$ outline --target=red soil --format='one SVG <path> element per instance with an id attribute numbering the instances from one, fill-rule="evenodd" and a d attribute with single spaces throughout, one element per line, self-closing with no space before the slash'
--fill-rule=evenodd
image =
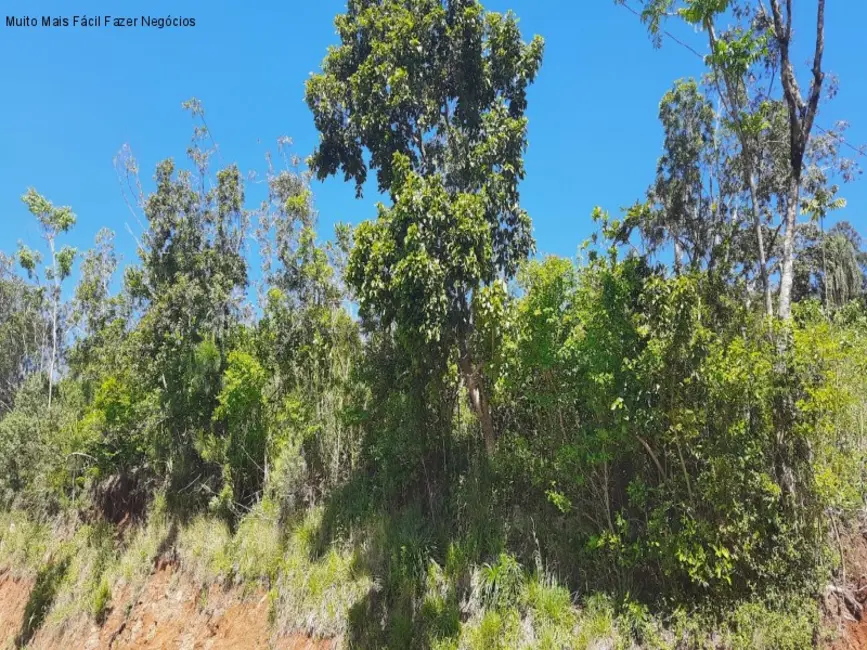
<path id="1" fill-rule="evenodd" d="M 33 586 L 33 581 L 28 579 L 15 577 L 9 572 L 3 572 L 0 576 L 0 647 L 13 647 L 14 641 L 21 628 L 24 612 L 30 592 Z"/>
<path id="2" fill-rule="evenodd" d="M 246 596 L 237 589 L 225 589 L 218 584 L 202 589 L 184 575 L 167 566 L 156 570 L 139 593 L 133 595 L 128 588 L 116 596 L 103 624 L 99 626 L 88 614 L 61 624 L 48 623 L 37 631 L 29 646 L 34 649 L 75 648 L 94 650 L 103 648 L 161 650 L 170 648 L 188 650 L 201 649 L 220 650 L 268 648 L 291 650 L 324 650 L 338 648 L 339 640 L 315 640 L 302 635 L 272 636 L 269 625 L 267 595 L 261 591 Z M 14 578 L 10 573 L 0 575 L 0 647 L 12 647 L 21 628 L 23 615 L 32 584 L 31 580 Z"/>
<path id="3" fill-rule="evenodd" d="M 867 531 L 857 530 L 841 536 L 840 543 L 844 559 L 843 570 L 838 580 L 843 591 L 838 592 L 830 591 L 824 597 L 825 627 L 835 637 L 829 644 L 830 650 L 867 650 Z"/>

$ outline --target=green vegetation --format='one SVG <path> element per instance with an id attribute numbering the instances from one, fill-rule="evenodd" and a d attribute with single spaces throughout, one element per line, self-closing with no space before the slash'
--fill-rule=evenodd
<path id="1" fill-rule="evenodd" d="M 250 208 L 241 171 L 233 165 L 211 170 L 214 150 L 199 101 L 184 103 L 196 123 L 186 168 L 170 159 L 158 164 L 151 191 L 126 197 L 144 225 L 136 261 L 125 267 L 119 292 L 110 291 L 119 265 L 107 230 L 81 255 L 55 241 L 76 224 L 74 215 L 29 189 L 23 199 L 44 230 L 45 250 L 23 246 L 0 266 L 0 565 L 36 577 L 19 644 L 43 624 L 86 615 L 98 621 L 133 602 L 156 565 L 172 561 L 205 587 L 216 581 L 267 594 L 274 630 L 342 640 L 359 648 L 809 648 L 820 635 L 817 597 L 839 569 L 839 532 L 858 518 L 866 489 L 867 304 L 861 239 L 846 221 L 824 230 L 827 212 L 845 207 L 834 181 L 855 173 L 839 153 L 834 131 L 811 136 L 815 94 L 822 95 L 821 62 L 807 101 L 790 88 L 787 30 L 780 2 L 727 14 L 727 2 L 647 2 L 642 16 L 655 37 L 671 15 L 701 27 L 710 36 L 707 77 L 676 82 L 659 104 L 665 149 L 646 195 L 619 218 L 594 210 L 597 231 L 574 260 L 534 256 L 530 217 L 520 206 L 529 89 L 543 60 L 542 39 L 523 42 L 515 16 L 486 12 L 476 0 L 352 0 L 335 22 L 340 40 L 307 83 L 306 96 L 322 138 L 305 171 L 290 156 L 286 138 L 268 161 L 266 200 Z M 355 229 L 340 224 L 329 242 L 319 239 L 310 180 L 342 172 L 360 191 L 370 168 L 389 201 Z M 117 161 L 128 188 L 139 188 L 135 158 L 125 149 Z M 724 15 L 741 21 L 740 28 L 714 29 Z M 60 283 L 78 278 L 68 302 Z"/>

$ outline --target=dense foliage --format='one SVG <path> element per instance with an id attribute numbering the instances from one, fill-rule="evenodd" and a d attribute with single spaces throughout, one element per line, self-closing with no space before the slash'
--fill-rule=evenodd
<path id="1" fill-rule="evenodd" d="M 802 647 L 812 642 L 817 620 L 805 613 L 838 565 L 839 532 L 863 507 L 867 366 L 864 254 L 860 237 L 844 220 L 825 231 L 827 213 L 845 207 L 834 180 L 853 178 L 857 169 L 840 155 L 836 133 L 812 137 L 810 106 L 791 94 L 784 15 L 726 2 L 647 2 L 643 16 L 656 37 L 666 16 L 677 15 L 710 35 L 707 78 L 677 81 L 659 104 L 664 149 L 646 195 L 617 220 L 596 209 L 596 231 L 576 260 L 534 257 L 530 218 L 519 205 L 530 89 L 542 60 L 542 39 L 523 42 L 515 16 L 488 12 L 475 0 L 353 0 L 335 22 L 340 40 L 307 83 L 307 100 L 322 138 L 305 171 L 288 153 L 288 139 L 268 161 L 261 204 L 247 200 L 244 174 L 234 164 L 212 171 L 214 149 L 199 101 L 185 102 L 196 123 L 188 164 L 160 162 L 147 195 L 128 149 L 117 159 L 130 207 L 139 214 L 138 260 L 121 269 L 110 232 L 101 230 L 92 249 L 81 253 L 59 243 L 76 218 L 30 189 L 22 198 L 43 229 L 44 245 L 0 257 L 0 499 L 14 531 L 65 517 L 79 530 L 47 569 L 53 599 L 62 585 L 103 613 L 111 598 L 110 579 L 132 553 L 159 554 L 175 543 L 187 566 L 262 582 L 271 590 L 276 619 L 362 647 L 588 647 L 592 624 L 650 647 L 695 647 L 709 639 L 685 623 L 684 611 L 699 610 L 709 626 L 729 626 L 728 647 Z M 360 190 L 371 168 L 385 197 L 373 219 L 320 240 L 310 180 L 341 172 Z M 285 591 L 334 599 L 317 617 Z M 120 542 L 104 530 L 133 520 L 139 533 Z M 718 34 L 713 27 L 728 11 L 742 26 Z M 778 63 L 784 68 L 782 91 L 764 77 Z M 0 545 L 30 557 L 8 530 Z M 73 579 L 92 555 L 92 580 Z M 649 612 L 665 612 L 670 626 L 657 625 Z M 765 626 L 763 646 L 752 635 L 758 620 Z"/>

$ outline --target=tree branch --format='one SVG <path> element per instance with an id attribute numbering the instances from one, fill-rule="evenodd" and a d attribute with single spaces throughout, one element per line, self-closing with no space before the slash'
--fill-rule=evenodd
<path id="1" fill-rule="evenodd" d="M 818 107 L 824 75 L 822 68 L 822 62 L 824 50 L 824 18 L 825 0 L 819 0 L 817 12 L 817 28 L 814 60 L 812 69 L 813 75 L 808 103 L 802 127 L 802 147 L 805 149 Z"/>

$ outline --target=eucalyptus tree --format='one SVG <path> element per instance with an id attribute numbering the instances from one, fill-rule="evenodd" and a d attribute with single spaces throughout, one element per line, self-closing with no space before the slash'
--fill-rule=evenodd
<path id="1" fill-rule="evenodd" d="M 140 202 L 147 225 L 138 249 L 141 264 L 126 268 L 125 288 L 140 314 L 132 338 L 140 374 L 148 390 L 155 395 L 163 411 L 156 455 L 169 464 L 168 469 L 181 475 L 192 468 L 194 444 L 198 437 L 215 425 L 212 418 L 220 388 L 221 376 L 227 365 L 232 333 L 243 315 L 244 295 L 248 280 L 247 263 L 244 255 L 249 216 L 244 207 L 244 186 L 241 174 L 236 165 L 229 165 L 211 175 L 208 161 L 215 150 L 202 145 L 209 135 L 205 126 L 197 126 L 189 155 L 195 169 L 179 169 L 171 158 L 157 164 L 154 191 Z M 194 100 L 185 104 L 197 118 L 202 116 L 201 105 Z"/>
<path id="2" fill-rule="evenodd" d="M 777 207 L 782 238 L 779 265 L 779 286 L 777 314 L 784 319 L 790 316 L 798 213 L 809 143 L 823 90 L 824 18 L 825 0 L 818 0 L 810 86 L 806 99 L 802 94 L 791 58 L 793 1 L 769 0 L 770 12 L 763 2 L 756 3 L 734 0 L 646 0 L 641 14 L 657 44 L 661 41 L 663 20 L 676 16 L 707 34 L 709 53 L 705 58 L 728 121 L 737 135 L 742 148 L 744 181 L 750 192 L 752 214 L 766 309 L 769 314 L 773 312 L 770 283 L 769 254 L 770 243 L 765 240 L 762 212 L 769 207 L 762 204 L 758 187 L 762 161 L 761 140 L 771 126 L 767 111 L 776 102 L 784 102 L 787 125 L 785 168 L 785 189 L 779 196 Z M 735 27 L 720 29 L 720 23 L 734 19 Z M 755 82 L 764 76 L 767 86 Z M 775 95 L 778 82 L 782 89 Z"/>
<path id="3" fill-rule="evenodd" d="M 119 261 L 114 248 L 114 233 L 107 228 L 103 228 L 96 235 L 94 247 L 84 253 L 80 266 L 80 278 L 75 292 L 74 307 L 74 318 L 79 321 L 83 337 L 93 336 L 103 329 L 112 317 L 114 312 L 110 283 L 117 270 Z"/>
<path id="4" fill-rule="evenodd" d="M 62 340 L 62 283 L 71 273 L 77 250 L 69 246 L 59 246 L 58 237 L 67 232 L 76 224 L 76 216 L 68 206 L 56 207 L 31 187 L 21 198 L 32 215 L 37 219 L 50 256 L 50 262 L 46 267 L 44 273 L 48 288 L 51 313 L 51 347 L 49 355 L 48 379 L 49 383 L 48 407 L 51 407 L 55 377 Z M 20 243 L 18 254 L 19 262 L 30 278 L 39 281 L 37 266 L 42 262 L 42 253 Z"/>
<path id="5" fill-rule="evenodd" d="M 274 169 L 269 155 L 268 194 L 260 209 L 257 233 L 263 265 L 263 276 L 266 292 L 261 298 L 262 316 L 258 323 L 259 356 L 268 370 L 270 405 L 276 406 L 275 421 L 283 421 L 278 434 L 298 444 L 298 430 L 308 425 L 316 430 L 316 435 L 307 435 L 303 452 L 306 470 L 321 476 L 323 484 L 334 485 L 342 472 L 352 464 L 345 462 L 352 447 L 344 432 L 343 403 L 353 361 L 360 346 L 357 326 L 343 306 L 346 294 L 341 275 L 346 246 L 347 226 L 337 225 L 338 243 L 318 243 L 316 227 L 318 217 L 310 184 L 310 173 L 299 169 L 298 160 L 285 153 L 290 140 L 283 138 L 278 143 L 284 164 L 282 169 Z M 284 465 L 290 452 L 276 462 L 276 466 Z M 294 413 L 290 416 L 286 404 L 293 404 Z"/>
<path id="6" fill-rule="evenodd" d="M 705 60 L 711 70 L 710 78 L 731 129 L 740 144 L 739 168 L 749 195 L 749 205 L 755 237 L 758 270 L 766 313 L 771 314 L 773 310 L 770 285 L 768 251 L 758 190 L 759 160 L 761 153 L 760 139 L 763 125 L 760 109 L 763 96 L 750 81 L 749 73 L 767 53 L 767 44 L 763 35 L 738 27 L 720 32 L 716 24 L 721 14 L 728 10 L 729 0 L 687 1 L 675 12 L 686 22 L 706 31 L 710 53 Z M 658 36 L 659 21 L 676 3 L 672 0 L 650 0 L 642 16 L 649 22 L 651 33 Z"/>
<path id="7" fill-rule="evenodd" d="M 722 226 L 725 218 L 721 182 L 714 189 L 712 173 L 719 153 L 713 105 L 702 94 L 697 83 L 693 79 L 678 80 L 660 102 L 659 118 L 664 131 L 663 154 L 658 161 L 656 178 L 648 193 L 648 204 L 637 206 L 632 215 L 651 254 L 664 244 L 673 244 L 675 272 L 680 272 L 685 261 L 690 268 L 710 267 L 714 265 L 716 250 L 723 239 Z"/>
<path id="8" fill-rule="evenodd" d="M 45 316 L 48 312 L 44 292 L 21 277 L 14 270 L 15 263 L 12 258 L 0 253 L 0 416 L 12 409 L 15 395 L 27 376 L 44 368 L 46 343 L 50 338 L 50 320 Z"/>
<path id="9" fill-rule="evenodd" d="M 340 44 L 331 48 L 322 65 L 322 72 L 308 79 L 305 95 L 321 139 L 309 163 L 319 179 L 341 172 L 361 194 L 369 169 L 375 170 L 379 191 L 389 193 L 392 205 L 379 205 L 377 218 L 359 225 L 346 275 L 364 321 L 386 330 L 393 327 L 402 346 L 431 368 L 457 350 L 458 364 L 490 453 L 495 443 L 494 422 L 479 362 L 469 344 L 474 327 L 471 296 L 498 280 L 511 278 L 534 247 L 529 216 L 521 207 L 518 186 L 524 175 L 523 153 L 527 143 L 527 91 L 541 64 L 544 43 L 539 36 L 524 44 L 514 15 L 488 12 L 475 0 L 349 0 L 347 12 L 335 18 Z"/>
<path id="10" fill-rule="evenodd" d="M 119 350 L 109 341 L 113 338 L 121 338 L 130 322 L 128 301 L 125 293 L 113 294 L 111 284 L 118 269 L 119 259 L 114 247 L 114 233 L 105 227 L 97 232 L 93 247 L 83 253 L 79 271 L 79 277 L 72 303 L 72 321 L 76 327 L 75 342 L 70 355 L 71 369 L 76 373 L 101 356 L 117 354 Z"/>
<path id="11" fill-rule="evenodd" d="M 790 150 L 790 170 L 784 226 L 783 254 L 781 264 L 780 292 L 778 310 L 780 317 L 788 318 L 791 311 L 791 294 L 794 275 L 794 242 L 805 154 L 820 101 L 825 74 L 822 67 L 824 48 L 824 24 L 825 0 L 818 0 L 815 37 L 815 46 L 811 70 L 812 77 L 806 101 L 802 95 L 791 58 L 793 8 L 791 0 L 784 4 L 777 0 L 770 0 L 771 11 L 773 18 L 773 36 L 778 52 L 780 68 L 780 76 L 788 109 Z"/>
<path id="12" fill-rule="evenodd" d="M 769 234 L 767 208 L 772 185 L 769 181 L 765 161 L 771 156 L 770 137 L 764 136 L 754 139 L 755 158 L 745 157 L 738 133 L 716 110 L 707 92 L 714 91 L 713 85 L 704 88 L 694 78 L 678 79 L 660 101 L 659 118 L 663 131 L 662 154 L 657 162 L 656 178 L 647 193 L 647 200 L 632 207 L 625 222 L 628 229 L 638 227 L 646 251 L 652 255 L 669 246 L 673 249 L 675 271 L 705 269 L 729 280 L 745 279 L 749 287 L 758 283 L 763 290 L 764 282 L 761 270 L 768 261 L 771 248 L 763 245 Z M 755 221 L 751 219 L 753 196 L 760 207 L 759 227 L 763 237 L 756 239 Z M 751 192 L 744 176 L 744 169 L 756 163 Z"/>

